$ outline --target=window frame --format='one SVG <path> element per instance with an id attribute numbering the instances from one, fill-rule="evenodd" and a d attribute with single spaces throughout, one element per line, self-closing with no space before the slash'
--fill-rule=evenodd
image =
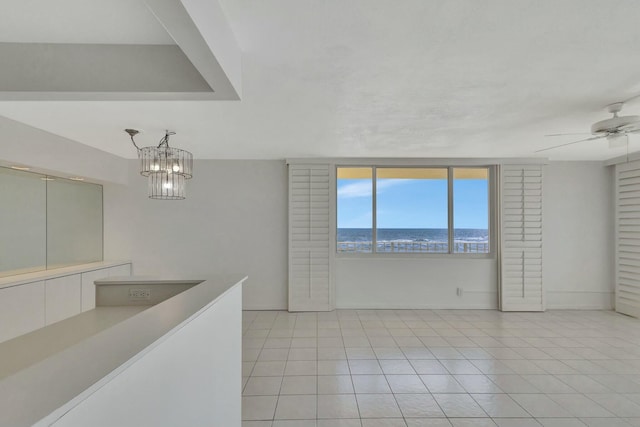
<path id="1" fill-rule="evenodd" d="M 333 229 L 334 245 L 333 251 L 337 258 L 367 258 L 371 257 L 398 258 L 447 258 L 492 259 L 496 257 L 497 237 L 496 202 L 497 198 L 496 179 L 496 169 L 495 165 L 476 164 L 472 165 L 458 164 L 447 165 L 431 164 L 427 165 L 413 164 L 334 164 L 335 181 L 333 186 L 334 196 L 334 225 Z M 440 169 L 447 169 L 447 189 L 448 245 L 448 252 L 376 252 L 377 244 L 377 168 Z M 488 173 L 488 219 L 489 251 L 485 253 L 475 253 L 453 252 L 454 246 L 454 222 L 453 177 L 456 168 L 465 169 L 486 169 Z M 338 172 L 339 168 L 372 168 L 372 252 L 338 252 Z"/>

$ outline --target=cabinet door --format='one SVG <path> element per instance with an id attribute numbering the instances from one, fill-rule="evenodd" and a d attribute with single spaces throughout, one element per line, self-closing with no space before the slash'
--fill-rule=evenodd
<path id="1" fill-rule="evenodd" d="M 45 286 L 44 281 L 31 283 L 0 289 L 0 342 L 2 342 L 45 326 Z"/>
<path id="2" fill-rule="evenodd" d="M 100 279 L 108 277 L 110 270 L 108 267 L 103 269 L 95 270 L 82 273 L 81 283 L 81 310 L 82 312 L 96 308 L 95 307 L 95 297 L 96 293 L 94 281 Z"/>
<path id="3" fill-rule="evenodd" d="M 66 276 L 48 280 L 45 281 L 46 321 L 46 326 L 75 315 L 81 313 L 81 274 Z"/>
<path id="4" fill-rule="evenodd" d="M 109 272 L 108 276 L 112 277 L 119 276 L 130 276 L 131 274 L 131 264 L 126 264 L 122 265 L 116 266 L 108 268 Z"/>

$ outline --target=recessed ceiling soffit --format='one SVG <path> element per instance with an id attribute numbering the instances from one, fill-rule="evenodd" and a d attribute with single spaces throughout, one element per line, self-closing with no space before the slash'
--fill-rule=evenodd
<path id="1" fill-rule="evenodd" d="M 0 69 L 0 100 L 219 100 L 239 100 L 241 95 L 240 76 L 240 53 L 233 34 L 217 0 L 209 0 L 196 2 L 168 0 L 144 0 L 148 10 L 174 40 L 176 44 L 109 44 L 26 42 L 0 42 L 0 54 L 4 65 Z"/>

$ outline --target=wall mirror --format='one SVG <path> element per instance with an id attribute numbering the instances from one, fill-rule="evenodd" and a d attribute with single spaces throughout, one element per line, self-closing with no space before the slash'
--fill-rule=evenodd
<path id="1" fill-rule="evenodd" d="M 77 181 L 7 168 L 0 168 L 0 260 L 0 277 L 54 268 L 99 261 L 103 260 L 103 205 L 101 185 Z"/>

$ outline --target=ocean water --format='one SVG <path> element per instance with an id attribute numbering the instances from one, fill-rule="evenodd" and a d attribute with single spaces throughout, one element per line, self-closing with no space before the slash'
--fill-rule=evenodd
<path id="1" fill-rule="evenodd" d="M 389 229 L 381 228 L 377 230 L 377 241 L 380 242 L 448 242 L 448 233 L 447 229 Z M 338 228 L 337 239 L 338 242 L 364 242 L 371 241 L 372 237 L 371 229 L 349 228 Z M 489 238 L 489 234 L 487 229 L 454 229 L 454 240 L 458 241 L 473 242 L 488 242 Z"/>
<path id="2" fill-rule="evenodd" d="M 434 253 L 449 253 L 448 236 L 447 229 L 384 229 L 377 229 L 376 252 L 411 252 Z M 454 234 L 452 253 L 487 253 L 489 249 L 489 234 L 487 229 L 455 229 Z M 339 252 L 372 252 L 372 229 L 339 228 L 337 238 L 337 248 Z"/>

